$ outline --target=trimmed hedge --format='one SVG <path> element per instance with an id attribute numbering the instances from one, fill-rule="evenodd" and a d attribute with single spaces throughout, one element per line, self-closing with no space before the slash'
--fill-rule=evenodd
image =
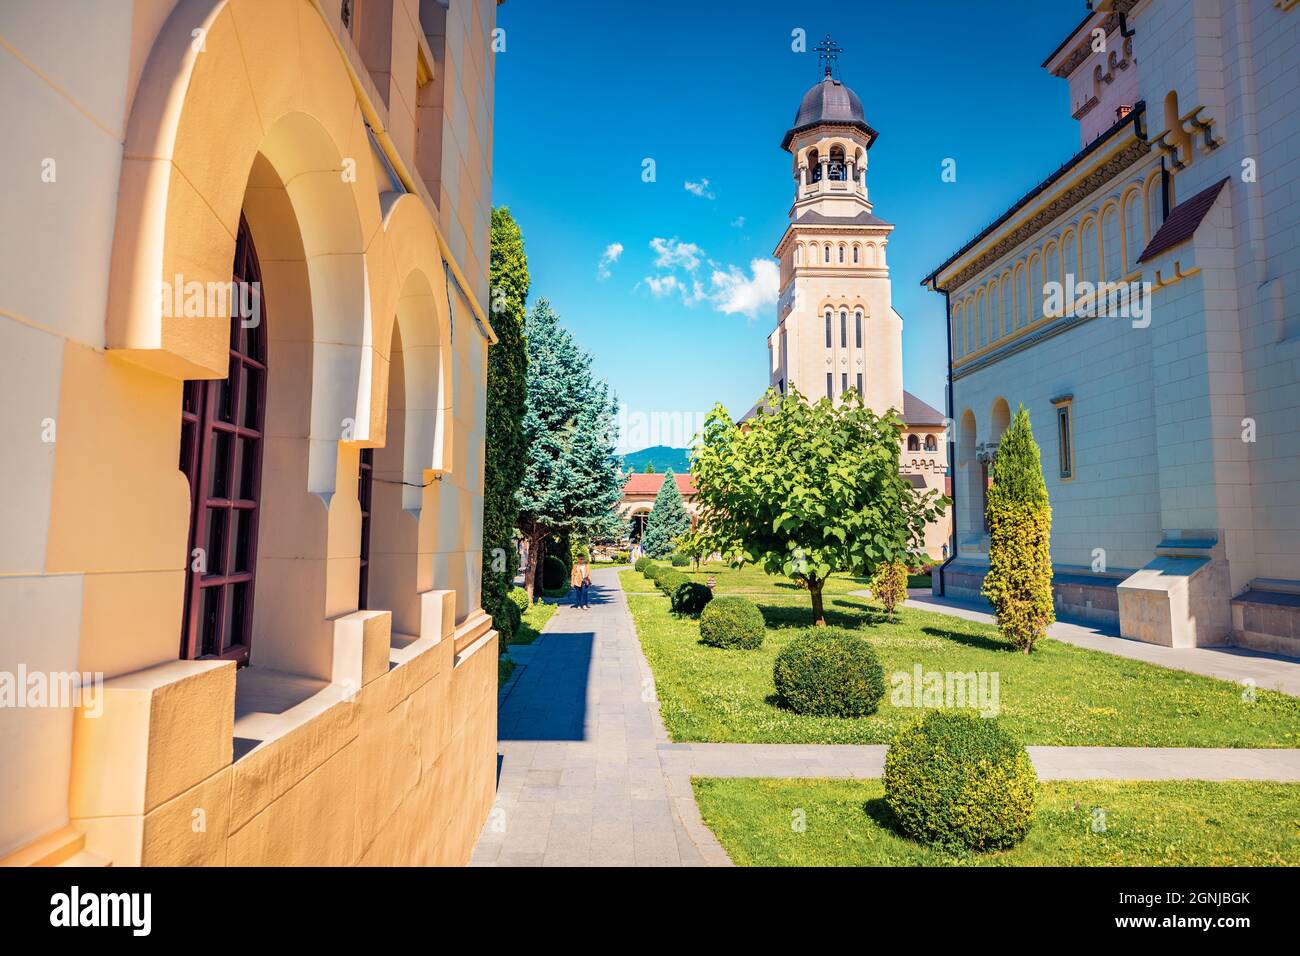
<path id="1" fill-rule="evenodd" d="M 508 594 L 509 599 L 518 609 L 521 615 L 528 610 L 530 605 L 527 592 L 524 588 L 518 587 L 513 587 Z"/>
<path id="2" fill-rule="evenodd" d="M 561 559 L 553 555 L 547 555 L 544 560 L 542 570 L 543 590 L 549 592 L 569 588 L 569 569 Z"/>
<path id="3" fill-rule="evenodd" d="M 671 596 L 672 611 L 681 614 L 700 614 L 713 598 L 713 592 L 705 585 L 692 580 L 678 586 Z"/>
<path id="4" fill-rule="evenodd" d="M 646 566 L 642 573 L 648 579 L 656 583 L 660 574 L 670 569 L 652 562 Z"/>
<path id="5" fill-rule="evenodd" d="M 690 564 L 690 558 L 683 554 L 675 552 L 669 558 L 671 566 L 676 568 L 685 567 Z"/>
<path id="6" fill-rule="evenodd" d="M 652 564 L 651 560 L 647 557 L 644 556 L 637 559 L 633 567 L 636 572 L 644 574 L 646 568 Z"/>
<path id="7" fill-rule="evenodd" d="M 765 621 L 757 606 L 746 598 L 735 596 L 717 597 L 707 603 L 700 616 L 700 639 L 703 644 L 721 648 L 758 649 L 762 644 L 765 631 Z"/>
<path id="8" fill-rule="evenodd" d="M 520 610 L 513 600 L 508 600 L 501 603 L 498 613 L 493 620 L 499 636 L 499 646 L 506 644 L 512 639 L 519 629 L 522 615 Z"/>
<path id="9" fill-rule="evenodd" d="M 1032 825 L 1036 799 L 1037 777 L 1025 749 L 994 720 L 965 713 L 934 710 L 895 737 L 886 755 L 884 780 L 885 798 L 901 831 L 914 839 L 950 850 L 984 851 L 1011 847 L 1022 840 Z"/>
<path id="10" fill-rule="evenodd" d="M 781 650 L 774 667 L 774 681 L 778 695 L 795 712 L 807 715 L 843 717 L 860 717 L 875 713 L 885 693 L 884 673 L 871 646 L 855 633 L 839 628 L 821 626 L 807 629 Z"/>
<path id="11" fill-rule="evenodd" d="M 655 579 L 656 586 L 667 596 L 671 599 L 677 588 L 688 583 L 689 579 L 684 573 L 665 567 Z"/>

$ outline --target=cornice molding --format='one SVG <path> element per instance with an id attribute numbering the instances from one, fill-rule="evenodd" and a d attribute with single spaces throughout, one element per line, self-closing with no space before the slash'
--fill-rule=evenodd
<path id="1" fill-rule="evenodd" d="M 1048 227 L 1070 209 L 1087 198 L 1105 184 L 1151 152 L 1151 145 L 1144 140 L 1137 137 L 1080 176 L 1071 184 L 1060 190 L 1042 206 L 940 285 L 936 283 L 937 289 L 956 290 L 1012 250 Z"/>

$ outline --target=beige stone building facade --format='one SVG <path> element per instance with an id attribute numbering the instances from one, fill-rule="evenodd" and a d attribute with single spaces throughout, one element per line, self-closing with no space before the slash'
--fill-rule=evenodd
<path id="1" fill-rule="evenodd" d="M 0 862 L 12 864 L 464 864 L 494 798 L 497 635 L 479 605 L 486 353 L 493 339 L 486 317 L 492 121 L 493 0 L 148 0 L 94 4 L 54 1 L 0 6 L 0 117 L 6 130 L 0 292 L 0 415 L 9 440 L 0 481 Z"/>
<path id="2" fill-rule="evenodd" d="M 806 93 L 781 146 L 792 154 L 795 193 L 787 227 L 774 252 L 779 262 L 780 284 L 776 327 L 768 337 L 769 387 L 783 394 L 793 385 L 812 402 L 824 396 L 837 403 L 852 389 L 879 415 L 892 409 L 905 423 L 900 438 L 900 467 L 921 488 L 945 492 L 947 453 L 942 414 L 902 388 L 902 317 L 894 310 L 886 251 L 894 226 L 875 214 L 867 186 L 868 153 L 878 134 L 867 123 L 858 95 L 836 78 L 828 63 L 823 78 Z M 934 559 L 946 557 L 952 517 L 947 513 L 927 529 L 925 551 Z"/>
<path id="3" fill-rule="evenodd" d="M 1300 5 L 1290 0 L 1100 0 L 1080 7 L 1081 20 L 1041 65 L 1063 82 L 1062 104 L 1079 123 L 1078 153 L 934 270 L 923 282 L 947 298 L 950 332 L 951 414 L 955 421 L 956 556 L 935 583 L 950 595 L 977 599 L 989 558 L 984 513 L 988 466 L 1015 409 L 1024 404 L 1039 442 L 1053 515 L 1051 544 L 1057 614 L 1109 624 L 1124 636 L 1171 646 L 1234 644 L 1300 657 L 1300 235 L 1295 139 L 1300 133 Z"/>

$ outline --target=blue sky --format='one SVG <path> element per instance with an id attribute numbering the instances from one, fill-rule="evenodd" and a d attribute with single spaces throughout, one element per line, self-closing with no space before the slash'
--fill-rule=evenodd
<path id="1" fill-rule="evenodd" d="M 1067 87 L 1038 66 L 1087 12 L 1083 0 L 1042 0 L 1009 8 L 951 0 L 864 0 L 846 3 L 510 0 L 497 9 L 507 48 L 497 55 L 493 201 L 509 206 L 524 232 L 534 298 L 546 296 L 632 413 L 702 413 L 720 401 L 736 416 L 744 412 L 766 388 L 766 337 L 776 322 L 768 260 L 786 224 L 793 193 L 789 155 L 778 147 L 804 92 L 820 78 L 814 46 L 828 30 L 843 49 L 839 75 L 858 95 L 879 138 L 871 151 L 867 184 L 876 214 L 895 224 L 889 250 L 894 306 L 904 319 L 904 386 L 942 410 L 946 359 L 942 297 L 921 288 L 919 280 L 1078 150 L 1077 123 L 1068 116 Z M 792 52 L 792 30 L 806 30 L 808 53 Z M 956 182 L 940 179 L 946 158 L 956 160 Z M 655 182 L 643 182 L 643 161 L 654 159 Z"/>

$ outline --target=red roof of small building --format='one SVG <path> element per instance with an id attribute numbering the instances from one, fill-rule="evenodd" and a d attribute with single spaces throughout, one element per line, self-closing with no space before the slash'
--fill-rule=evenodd
<path id="1" fill-rule="evenodd" d="M 1139 263 L 1145 262 L 1191 238 L 1210 209 L 1222 189 L 1229 180 L 1225 178 L 1175 206 L 1168 218 L 1159 228 L 1139 257 Z"/>
<path id="2" fill-rule="evenodd" d="M 656 495 L 661 488 L 665 475 L 661 473 L 633 473 L 628 475 L 623 491 L 624 495 Z M 691 497 L 695 495 L 697 490 L 694 484 L 692 476 L 688 473 L 674 475 L 679 492 L 685 497 Z"/>

